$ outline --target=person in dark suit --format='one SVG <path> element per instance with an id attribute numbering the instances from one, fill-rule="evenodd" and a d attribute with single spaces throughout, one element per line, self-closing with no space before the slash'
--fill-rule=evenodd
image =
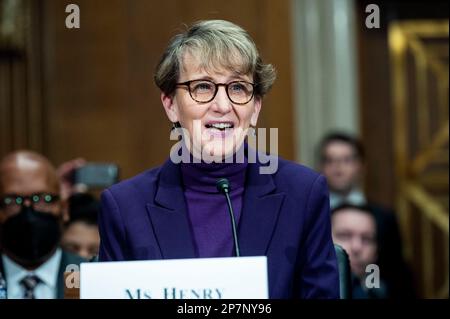
<path id="1" fill-rule="evenodd" d="M 71 252 L 84 258 L 90 260 L 98 256 L 98 252 L 100 243 L 100 239 L 98 231 L 98 225 L 97 221 L 100 204 L 98 200 L 92 195 L 88 193 L 79 193 L 71 195 L 68 199 L 69 220 L 65 225 L 61 241 L 61 246 L 67 251 Z"/>
<path id="2" fill-rule="evenodd" d="M 387 289 L 386 285 L 379 275 L 378 269 L 376 264 L 378 252 L 378 246 L 376 220 L 371 207 L 359 205 L 342 204 L 332 210 L 332 230 L 334 243 L 340 245 L 348 253 L 349 257 L 352 274 L 352 299 L 382 299 L 387 298 Z"/>
<path id="3" fill-rule="evenodd" d="M 377 237 L 378 257 L 376 262 L 380 268 L 381 277 L 385 280 L 388 290 L 389 298 L 415 298 L 413 279 L 411 272 L 404 259 L 402 243 L 396 214 L 392 211 L 367 198 L 361 187 L 362 179 L 365 167 L 365 154 L 363 145 L 355 136 L 342 132 L 331 132 L 324 137 L 319 145 L 320 170 L 327 179 L 330 190 L 330 205 L 332 210 L 342 205 L 367 206 L 375 217 L 377 229 Z"/>
<path id="4" fill-rule="evenodd" d="M 84 260 L 80 257 L 66 252 L 59 248 L 59 244 L 64 216 L 63 203 L 59 198 L 59 182 L 53 167 L 47 159 L 39 154 L 28 151 L 16 151 L 4 157 L 0 163 L 0 201 L 1 247 L 0 270 L 1 277 L 6 281 L 7 293 L 7 299 L 51 299 L 64 297 L 64 272 L 74 270 Z"/>
<path id="5" fill-rule="evenodd" d="M 101 241 L 99 256 L 100 261 L 108 261 L 218 257 L 235 257 L 232 232 L 226 199 L 217 189 L 216 182 L 221 178 L 228 178 L 230 185 L 230 195 L 236 221 L 241 256 L 268 256 L 269 298 L 339 298 L 338 268 L 332 239 L 327 186 L 324 177 L 303 166 L 256 151 L 245 143 L 244 138 L 250 127 L 256 126 L 264 95 L 268 92 L 275 79 L 275 72 L 273 66 L 263 63 L 253 41 L 245 30 L 230 22 L 221 20 L 210 20 L 196 23 L 185 32 L 177 35 L 171 40 L 156 69 L 155 81 L 161 92 L 161 100 L 166 114 L 181 138 L 164 164 L 113 186 L 103 192 L 99 226 Z"/>

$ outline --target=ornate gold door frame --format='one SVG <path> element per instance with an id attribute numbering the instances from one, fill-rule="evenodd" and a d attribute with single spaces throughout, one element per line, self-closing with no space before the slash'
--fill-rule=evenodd
<path id="1" fill-rule="evenodd" d="M 448 96 L 449 20 L 412 20 L 392 23 L 389 28 L 389 45 L 391 60 L 392 80 L 391 84 L 394 112 L 394 128 L 393 132 L 396 176 L 398 189 L 396 202 L 405 245 L 405 254 L 408 260 L 412 262 L 419 256 L 420 282 L 422 289 L 422 296 L 428 298 L 439 298 L 448 297 L 448 272 L 449 226 L 448 203 L 448 145 L 449 137 Z"/>

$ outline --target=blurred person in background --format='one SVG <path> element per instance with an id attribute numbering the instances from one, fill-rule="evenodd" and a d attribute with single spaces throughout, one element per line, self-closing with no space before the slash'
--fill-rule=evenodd
<path id="1" fill-rule="evenodd" d="M 64 232 L 62 238 L 61 245 L 65 250 L 79 255 L 87 260 L 91 260 L 98 255 L 100 240 L 98 229 L 97 218 L 100 206 L 98 200 L 90 194 L 86 193 L 78 193 L 69 197 L 68 204 L 69 219 L 65 226 Z"/>
<path id="2" fill-rule="evenodd" d="M 327 179 L 330 190 L 330 207 L 332 209 L 344 203 L 350 203 L 356 205 L 362 205 L 367 203 L 366 197 L 362 190 L 361 185 L 363 175 L 364 157 L 364 151 L 360 142 L 355 138 L 349 135 L 342 133 L 333 133 L 324 137 L 321 143 L 319 152 L 320 160 L 320 171 Z"/>
<path id="3" fill-rule="evenodd" d="M 374 216 L 369 207 L 344 204 L 335 208 L 332 212 L 332 231 L 334 243 L 342 246 L 349 256 L 352 274 L 352 299 L 379 299 L 387 297 L 387 288 L 380 278 L 378 287 L 372 287 L 366 284 L 366 276 L 372 272 L 366 271 L 366 267 L 371 264 L 375 264 L 377 260 L 378 246 L 376 221 Z"/>
<path id="4" fill-rule="evenodd" d="M 63 275 L 68 265 L 79 265 L 84 259 L 64 251 L 59 247 L 63 224 L 67 217 L 64 209 L 65 203 L 60 197 L 60 186 L 58 177 L 52 164 L 42 155 L 29 151 L 16 151 L 5 156 L 0 162 L 0 222 L 2 229 L 0 241 L 2 248 L 0 262 L 0 271 L 6 283 L 7 289 L 7 298 L 16 299 L 64 298 L 64 280 Z"/>
<path id="5" fill-rule="evenodd" d="M 60 182 L 61 188 L 61 198 L 66 201 L 71 195 L 80 193 L 84 193 L 88 190 L 81 185 L 74 184 L 74 177 L 75 171 L 85 165 L 87 162 L 85 159 L 80 157 L 81 158 L 76 158 L 63 163 L 57 168 L 57 174 Z"/>
<path id="6" fill-rule="evenodd" d="M 355 136 L 341 132 L 334 132 L 325 136 L 322 140 L 319 147 L 319 170 L 326 177 L 330 191 L 330 205 L 332 210 L 337 207 L 344 204 L 369 206 L 375 218 L 378 236 L 378 254 L 377 263 L 380 267 L 381 277 L 384 278 L 390 288 L 390 298 L 415 298 L 411 274 L 404 260 L 399 229 L 395 213 L 368 199 L 362 188 L 362 184 L 365 167 L 365 154 L 363 145 Z"/>

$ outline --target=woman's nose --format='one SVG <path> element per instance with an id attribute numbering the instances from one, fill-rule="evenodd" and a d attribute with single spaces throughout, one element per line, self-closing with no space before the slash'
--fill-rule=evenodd
<path id="1" fill-rule="evenodd" d="M 222 86 L 220 86 L 215 97 L 212 102 L 212 107 L 214 111 L 222 113 L 227 113 L 231 111 L 232 109 L 232 104 L 228 97 L 227 93 L 226 92 L 226 88 Z"/>

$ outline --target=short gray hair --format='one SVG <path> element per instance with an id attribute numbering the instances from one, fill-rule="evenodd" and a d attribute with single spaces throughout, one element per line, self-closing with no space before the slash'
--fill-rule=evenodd
<path id="1" fill-rule="evenodd" d="M 215 70 L 224 67 L 240 74 L 252 75 L 255 86 L 255 96 L 261 98 L 269 91 L 276 78 L 276 73 L 274 67 L 270 64 L 264 64 L 253 40 L 245 30 L 235 24 L 228 21 L 220 20 L 207 20 L 197 22 L 185 31 L 173 37 L 169 43 L 157 66 L 154 78 L 156 84 L 165 94 L 170 95 L 175 91 L 176 84 L 178 81 L 181 67 L 183 67 L 183 56 L 185 52 L 195 53 L 201 63 L 200 68 L 206 70 Z"/>

